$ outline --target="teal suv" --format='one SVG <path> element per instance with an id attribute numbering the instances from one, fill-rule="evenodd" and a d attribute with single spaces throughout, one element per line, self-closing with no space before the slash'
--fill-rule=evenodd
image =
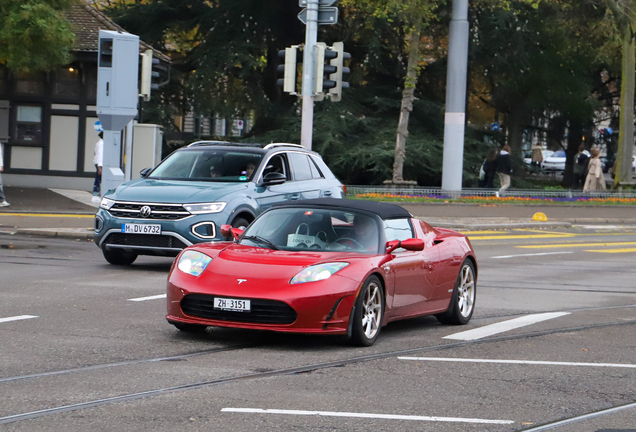
<path id="1" fill-rule="evenodd" d="M 181 250 L 193 244 L 224 239 L 220 232 L 221 225 L 227 224 L 241 228 L 248 226 L 261 212 L 277 202 L 324 197 L 345 198 L 345 188 L 329 169 L 318 154 L 295 144 L 274 143 L 263 146 L 202 141 L 191 144 L 174 152 L 153 169 L 146 169 L 141 172 L 142 178 L 124 183 L 114 190 L 108 191 L 101 201 L 95 222 L 95 241 L 110 264 L 129 265 L 140 255 L 176 256 Z"/>

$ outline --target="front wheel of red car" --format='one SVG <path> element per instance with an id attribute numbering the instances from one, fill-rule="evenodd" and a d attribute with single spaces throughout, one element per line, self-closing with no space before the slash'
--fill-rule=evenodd
<path id="1" fill-rule="evenodd" d="M 469 322 L 473 314 L 476 296 L 476 276 L 474 265 L 470 259 L 466 259 L 463 263 L 459 272 L 453 293 L 449 308 L 446 312 L 436 315 L 436 317 L 441 323 L 448 324 L 463 325 Z"/>
<path id="2" fill-rule="evenodd" d="M 353 320 L 351 338 L 351 344 L 359 346 L 371 346 L 376 340 L 381 330 L 384 310 L 384 297 L 382 289 L 382 284 L 377 276 L 371 276 L 365 282 L 363 287 L 360 292 L 355 304 L 355 310 L 352 318 Z"/>

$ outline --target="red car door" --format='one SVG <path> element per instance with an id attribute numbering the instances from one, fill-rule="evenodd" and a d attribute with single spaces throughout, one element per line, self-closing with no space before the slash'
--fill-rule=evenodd
<path id="1" fill-rule="evenodd" d="M 402 240 L 415 237 L 424 239 L 425 243 L 424 251 L 408 251 L 401 249 L 392 252 L 393 259 L 390 264 L 394 278 L 394 293 L 391 310 L 387 312 L 387 317 L 401 317 L 421 314 L 427 311 L 428 307 L 427 302 L 434 297 L 437 268 L 439 264 L 439 254 L 433 242 L 434 235 L 424 232 L 418 220 L 401 219 L 385 220 L 385 233 L 388 240 Z"/>

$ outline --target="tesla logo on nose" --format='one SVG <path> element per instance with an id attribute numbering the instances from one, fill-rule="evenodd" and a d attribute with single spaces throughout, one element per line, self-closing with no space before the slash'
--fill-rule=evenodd
<path id="1" fill-rule="evenodd" d="M 238 284 L 240 285 L 242 283 L 248 281 L 245 279 L 237 279 Z"/>
<path id="2" fill-rule="evenodd" d="M 143 217 L 149 217 L 152 211 L 150 207 L 148 206 L 143 206 L 140 210 L 140 215 Z"/>

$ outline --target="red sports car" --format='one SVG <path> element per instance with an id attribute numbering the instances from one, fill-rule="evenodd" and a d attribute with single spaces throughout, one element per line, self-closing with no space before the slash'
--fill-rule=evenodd
<path id="1" fill-rule="evenodd" d="M 354 344 L 368 346 L 374 343 L 384 325 L 395 320 L 433 314 L 443 323 L 467 324 L 473 314 L 476 294 L 477 264 L 474 251 L 468 239 L 460 233 L 433 227 L 415 218 L 402 207 L 386 203 L 324 198 L 277 204 L 262 214 L 244 231 L 225 225 L 221 228 L 225 236 L 234 237 L 234 241 L 205 243 L 188 247 L 177 257 L 167 279 L 167 321 L 182 331 L 201 330 L 208 326 L 217 326 L 291 332 L 347 335 Z"/>

